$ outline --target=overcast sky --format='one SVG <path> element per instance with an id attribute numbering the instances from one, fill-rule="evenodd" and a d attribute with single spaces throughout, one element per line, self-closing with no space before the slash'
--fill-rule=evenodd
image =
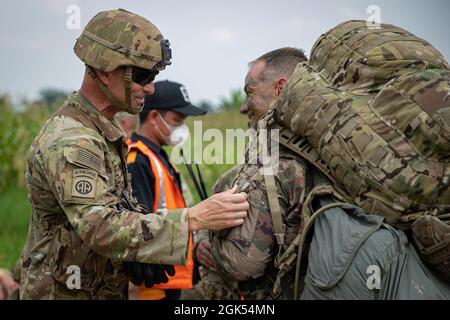
<path id="1" fill-rule="evenodd" d="M 101 1 L 69 0 L 2 0 L 0 15 L 0 45 L 1 49 L 0 70 L 0 93 L 9 93 L 16 99 L 20 97 L 36 98 L 40 88 L 53 87 L 70 90 L 79 88 L 83 72 L 83 65 L 73 53 L 73 46 L 82 29 L 97 12 L 117 8 L 124 8 L 147 18 L 154 23 L 171 43 L 174 63 L 158 76 L 157 80 L 169 79 L 185 84 L 193 102 L 206 99 L 214 103 L 218 102 L 221 95 L 227 95 L 232 88 L 242 88 L 248 62 L 268 51 L 285 46 L 304 48 L 308 56 L 312 45 L 320 35 L 344 20 L 355 19 L 366 19 L 371 15 L 365 11 L 371 5 L 377 5 L 381 11 L 381 21 L 398 25 L 429 41 L 449 60 L 450 56 L 449 34 L 450 28 L 450 0 L 411 1 L 397 0 L 358 0 L 331 1 L 325 0 L 308 1 L 275 0 L 271 1 L 199 0 L 182 1 L 168 0 Z M 70 15 L 66 11 L 71 4 L 80 7 L 81 29 L 68 29 L 67 24 Z"/>

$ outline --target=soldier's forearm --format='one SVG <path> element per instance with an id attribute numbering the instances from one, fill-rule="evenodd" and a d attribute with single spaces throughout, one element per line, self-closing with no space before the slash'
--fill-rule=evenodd
<path id="1" fill-rule="evenodd" d="M 188 238 L 187 209 L 179 209 L 146 215 L 126 210 L 119 211 L 113 207 L 93 206 L 89 209 L 79 206 L 68 206 L 66 210 L 75 210 L 88 213 L 82 216 L 73 214 L 72 217 L 81 216 L 81 219 L 74 218 L 71 222 L 84 244 L 90 249 L 101 255 L 115 260 L 136 261 L 147 263 L 166 264 L 185 264 L 187 258 Z"/>

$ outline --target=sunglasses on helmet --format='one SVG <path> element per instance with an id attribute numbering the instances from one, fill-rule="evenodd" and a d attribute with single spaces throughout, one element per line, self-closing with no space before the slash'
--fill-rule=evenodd
<path id="1" fill-rule="evenodd" d="M 159 71 L 146 69 L 137 67 L 132 67 L 132 81 L 142 86 L 146 85 L 152 82 L 155 78 Z"/>

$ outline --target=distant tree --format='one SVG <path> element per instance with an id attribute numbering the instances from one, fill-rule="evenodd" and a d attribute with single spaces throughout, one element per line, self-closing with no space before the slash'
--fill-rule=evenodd
<path id="1" fill-rule="evenodd" d="M 59 106 L 60 105 L 56 106 L 56 105 L 62 103 L 65 99 L 67 96 L 68 92 L 64 90 L 55 88 L 48 87 L 50 88 L 44 88 L 39 91 L 40 98 L 40 102 L 41 102 L 47 106 L 48 110 L 53 110 Z"/>
<path id="2" fill-rule="evenodd" d="M 242 105 L 245 99 L 245 96 L 242 89 L 233 89 L 232 91 L 231 89 L 229 96 L 227 97 L 224 96 L 220 97 L 219 109 L 223 111 L 238 111 Z"/>
<path id="3" fill-rule="evenodd" d="M 11 104 L 11 100 L 9 95 L 7 94 L 0 94 L 0 113 L 3 114 L 3 112 L 11 112 L 12 109 Z"/>
<path id="4" fill-rule="evenodd" d="M 215 108 L 213 106 L 211 102 L 206 100 L 202 100 L 196 105 L 200 108 L 207 111 L 208 112 L 213 112 Z"/>

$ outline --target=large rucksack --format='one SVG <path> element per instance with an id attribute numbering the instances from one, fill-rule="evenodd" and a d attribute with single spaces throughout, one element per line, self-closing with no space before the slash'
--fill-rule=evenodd
<path id="1" fill-rule="evenodd" d="M 327 175 L 343 196 L 369 213 L 383 214 L 388 223 L 401 227 L 423 214 L 428 214 L 448 216 L 450 207 L 450 71 L 447 63 L 439 52 L 425 41 L 398 27 L 382 24 L 380 29 L 369 29 L 364 21 L 349 21 L 339 25 L 320 37 L 312 49 L 310 62 L 298 64 L 282 95 L 272 106 L 265 120 L 271 127 L 280 129 L 280 143 L 299 153 Z"/>
<path id="2" fill-rule="evenodd" d="M 404 230 L 409 229 L 412 223 L 422 216 L 430 215 L 446 221 L 450 219 L 450 71 L 448 64 L 440 53 L 427 42 L 396 26 L 382 23 L 378 29 L 369 28 L 366 21 L 348 21 L 337 26 L 321 36 L 312 48 L 310 61 L 297 66 L 284 91 L 261 121 L 260 126 L 280 130 L 280 143 L 294 151 L 306 159 L 330 179 L 334 187 L 316 191 L 328 193 L 332 188 L 338 190 L 338 199 L 343 203 L 348 202 L 362 208 L 366 213 L 382 215 L 388 224 Z M 431 253 L 433 261 L 448 269 L 450 240 Z M 291 259 L 290 251 L 294 250 L 291 245 L 277 264 L 283 266 L 284 261 Z M 295 245 L 304 240 L 299 237 Z"/>

